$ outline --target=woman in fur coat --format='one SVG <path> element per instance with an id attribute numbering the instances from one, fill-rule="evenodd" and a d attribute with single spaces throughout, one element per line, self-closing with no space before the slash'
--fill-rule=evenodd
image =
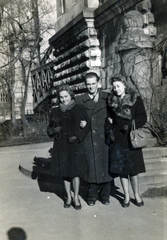
<path id="1" fill-rule="evenodd" d="M 117 75 L 111 79 L 111 83 L 112 87 L 111 93 L 108 98 L 109 119 L 110 123 L 106 125 L 110 127 L 105 131 L 108 137 L 107 141 L 109 144 L 109 155 L 110 159 L 109 164 L 109 170 L 112 176 L 119 176 L 120 178 L 123 189 L 125 196 L 122 206 L 125 207 L 129 207 L 130 203 L 129 184 L 129 179 L 134 193 L 136 204 L 138 206 L 143 206 L 144 204 L 139 192 L 139 181 L 138 174 L 144 172 L 145 172 L 145 167 L 142 153 L 142 149 L 135 149 L 131 146 L 130 139 L 130 132 L 132 125 L 132 119 L 135 119 L 136 128 L 141 128 L 145 124 L 147 120 L 146 113 L 142 99 L 134 92 L 128 93 L 128 89 L 127 85 L 126 80 L 123 76 Z M 114 133 L 114 142 L 113 140 L 113 132 Z M 110 140 L 113 141 L 111 144 Z"/>
<path id="2" fill-rule="evenodd" d="M 79 192 L 80 178 L 87 172 L 86 165 L 86 159 L 85 155 L 84 146 L 82 142 L 88 133 L 89 129 L 89 121 L 87 113 L 85 107 L 82 105 L 76 104 L 74 94 L 68 85 L 62 85 L 57 89 L 57 94 L 59 105 L 60 106 L 52 108 L 48 130 L 48 136 L 53 137 L 54 135 L 54 142 L 52 154 L 51 169 L 53 175 L 63 177 L 64 184 L 67 195 L 67 199 L 63 206 L 68 209 L 71 205 L 72 200 L 71 195 L 71 184 L 72 182 L 74 193 L 74 209 L 81 209 L 81 206 L 79 198 Z M 85 121 L 85 125 L 81 127 L 81 121 Z"/>

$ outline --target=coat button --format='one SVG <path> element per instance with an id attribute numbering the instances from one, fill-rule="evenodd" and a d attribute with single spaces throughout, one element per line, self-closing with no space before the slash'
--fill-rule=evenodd
<path id="1" fill-rule="evenodd" d="M 91 132 L 96 133 L 96 131 L 94 130 Z"/>
<path id="2" fill-rule="evenodd" d="M 96 144 L 98 143 L 94 143 L 94 146 L 98 145 Z"/>

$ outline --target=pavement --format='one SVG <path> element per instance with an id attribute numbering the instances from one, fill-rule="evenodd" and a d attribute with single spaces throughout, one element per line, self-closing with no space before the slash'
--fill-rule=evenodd
<path id="1" fill-rule="evenodd" d="M 123 197 L 122 189 L 118 178 L 111 190 L 110 204 L 106 206 L 97 201 L 95 206 L 88 206 L 85 200 L 86 188 L 86 184 L 83 182 L 80 190 L 81 194 L 80 198 L 82 206 L 82 210 L 76 210 L 72 207 L 69 209 L 63 209 L 63 203 L 64 191 L 62 183 L 60 180 L 49 185 L 52 189 L 56 189 L 55 193 L 52 191 L 46 191 L 46 187 L 44 179 L 36 180 L 22 174 L 18 168 L 20 164 L 31 172 L 33 160 L 34 156 L 47 158 L 49 155 L 48 150 L 52 146 L 52 142 L 16 146 L 10 147 L 0 147 L 0 187 L 1 191 L 0 198 L 0 240 L 56 240 L 147 240 L 167 240 L 167 198 L 166 194 L 156 194 L 158 188 L 155 186 L 151 188 L 147 183 L 141 186 L 141 191 L 145 205 L 142 207 L 135 206 L 132 194 L 132 200 L 129 208 L 122 208 L 120 202 Z M 161 192 L 166 193 L 166 185 Z"/>

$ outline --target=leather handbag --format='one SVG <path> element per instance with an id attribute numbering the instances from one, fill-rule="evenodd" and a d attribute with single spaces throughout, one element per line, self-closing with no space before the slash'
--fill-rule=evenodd
<path id="1" fill-rule="evenodd" d="M 132 128 L 130 132 L 130 137 L 131 143 L 133 147 L 133 148 L 137 149 L 138 148 L 142 148 L 147 147 L 147 137 L 143 130 L 141 129 L 143 128 L 136 129 L 135 122 L 135 120 L 132 120 Z"/>

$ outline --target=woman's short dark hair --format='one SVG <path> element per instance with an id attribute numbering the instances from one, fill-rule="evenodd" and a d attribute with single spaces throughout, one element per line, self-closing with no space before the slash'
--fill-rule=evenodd
<path id="1" fill-rule="evenodd" d="M 65 84 L 58 86 L 56 92 L 56 94 L 59 101 L 59 93 L 62 91 L 67 91 L 73 100 L 74 98 L 75 100 L 75 96 L 74 92 L 73 92 L 68 84 Z"/>
<path id="2" fill-rule="evenodd" d="M 125 86 L 126 88 L 127 86 L 126 78 L 123 76 L 119 74 L 116 75 L 112 77 L 111 77 L 110 81 L 111 79 L 111 84 L 113 84 L 113 82 L 119 81 L 123 83 Z"/>
<path id="3" fill-rule="evenodd" d="M 111 84 L 112 86 L 114 82 L 119 81 L 123 83 L 124 84 L 126 93 L 130 93 L 132 94 L 137 93 L 138 95 L 138 91 L 135 86 L 128 78 L 126 80 L 126 77 L 125 77 L 120 74 L 115 74 L 117 75 L 112 76 L 110 80 L 111 80 Z"/>

